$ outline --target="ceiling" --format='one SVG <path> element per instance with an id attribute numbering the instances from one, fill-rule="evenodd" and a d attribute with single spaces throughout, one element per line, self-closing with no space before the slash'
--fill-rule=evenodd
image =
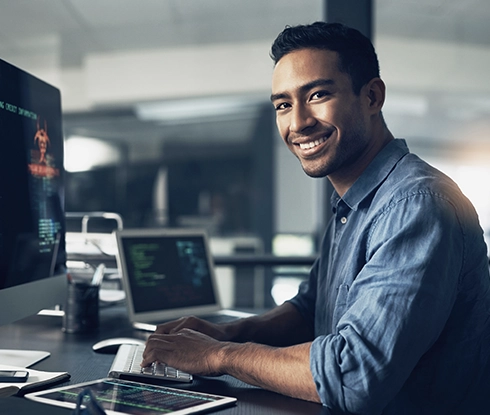
<path id="1" fill-rule="evenodd" d="M 139 0 L 52 0 L 45 2 L 34 0 L 2 1 L 0 8 L 0 55 L 16 55 L 50 43 L 60 35 L 60 63 L 63 67 L 80 65 L 85 55 L 95 52 L 101 53 L 124 50 L 164 48 L 191 45 L 243 42 L 262 39 L 270 40 L 288 23 L 298 23 L 322 18 L 322 2 L 317 0 L 286 1 L 270 0 Z"/>
<path id="2" fill-rule="evenodd" d="M 51 51 L 56 51 L 54 59 L 61 69 L 79 68 L 88 55 L 134 50 L 147 50 L 218 44 L 230 44 L 263 41 L 269 42 L 288 24 L 308 23 L 323 18 L 323 0 L 77 0 L 16 0 L 4 1 L 0 5 L 0 57 L 14 62 L 23 62 L 29 56 L 36 56 L 38 60 L 47 59 Z M 375 25 L 374 36 L 393 36 L 435 41 L 463 43 L 487 47 L 490 43 L 490 1 L 484 0 L 376 0 L 375 5 Z M 133 139 L 135 133 L 159 139 L 163 134 L 174 138 L 208 136 L 229 138 L 231 132 L 239 139 L 247 136 L 252 128 L 249 121 L 257 115 L 251 111 L 245 120 L 232 120 L 218 129 L 215 123 L 175 125 L 163 127 L 156 123 L 142 123 L 129 108 L 105 108 L 104 110 L 67 115 L 65 126 L 73 132 L 111 138 L 117 137 Z"/>
<path id="3" fill-rule="evenodd" d="M 477 45 L 490 45 L 490 27 L 488 23 L 490 16 L 490 2 L 486 0 L 376 0 L 375 12 L 376 20 L 376 34 L 390 36 L 404 36 L 408 38 L 448 42 L 465 43 Z"/>
<path id="4" fill-rule="evenodd" d="M 246 42 L 256 40 L 272 40 L 285 25 L 309 22 L 323 18 L 323 1 L 319 0 L 131 0 L 51 0 L 41 2 L 37 0 L 2 1 L 0 8 L 0 56 L 17 56 L 59 41 L 60 65 L 64 67 L 77 66 L 81 64 L 86 54 L 96 52 L 100 53 L 132 49 L 148 49 L 219 43 Z M 490 44 L 490 2 L 484 0 L 377 0 L 375 4 L 376 16 L 376 34 L 402 36 L 484 44 Z"/>

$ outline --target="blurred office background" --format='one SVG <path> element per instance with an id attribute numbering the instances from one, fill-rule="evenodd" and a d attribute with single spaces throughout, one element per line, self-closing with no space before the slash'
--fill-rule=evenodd
<path id="1" fill-rule="evenodd" d="M 114 211 L 124 218 L 124 227 L 192 226 L 206 228 L 212 238 L 216 255 L 241 253 L 314 256 L 329 213 L 327 181 L 308 178 L 278 137 L 269 100 L 272 63 L 268 55 L 272 40 L 286 26 L 326 19 L 327 0 L 49 0 L 3 1 L 0 7 L 0 57 L 60 87 L 63 99 L 65 140 L 66 206 L 68 212 Z M 389 126 L 396 136 L 406 138 L 411 149 L 455 179 L 477 208 L 485 231 L 490 233 L 490 117 L 490 76 L 490 3 L 486 0 L 373 0 L 372 35 L 388 90 L 384 114 Z M 260 285 L 266 292 L 255 291 L 255 305 L 279 303 L 292 294 L 303 274 L 283 267 Z M 351 7 L 353 16 L 361 11 Z"/>

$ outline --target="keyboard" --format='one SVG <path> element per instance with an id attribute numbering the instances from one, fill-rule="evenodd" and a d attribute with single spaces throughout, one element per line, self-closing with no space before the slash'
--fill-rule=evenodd
<path id="1" fill-rule="evenodd" d="M 155 362 L 151 366 L 143 368 L 140 365 L 145 347 L 144 345 L 136 345 L 122 344 L 119 348 L 115 357 L 108 375 L 109 377 L 129 380 L 144 381 L 144 379 L 160 380 L 167 380 L 179 382 L 192 382 L 192 375 L 174 368 L 162 363 Z"/>

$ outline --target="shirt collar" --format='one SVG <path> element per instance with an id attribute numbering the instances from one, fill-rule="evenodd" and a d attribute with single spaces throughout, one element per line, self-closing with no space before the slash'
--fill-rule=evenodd
<path id="1" fill-rule="evenodd" d="M 340 198 L 351 210 L 357 210 L 359 203 L 384 181 L 399 160 L 409 153 L 408 147 L 404 139 L 394 139 L 385 146 L 376 156 L 361 175 L 342 197 L 342 199 L 334 189 L 331 200 L 332 206 L 336 206 Z"/>

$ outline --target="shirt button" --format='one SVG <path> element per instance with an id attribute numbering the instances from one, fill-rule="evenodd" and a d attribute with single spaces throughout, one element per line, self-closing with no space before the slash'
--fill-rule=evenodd
<path id="1" fill-rule="evenodd" d="M 346 217 L 342 217 L 340 220 L 341 223 L 344 224 L 347 222 L 347 218 Z"/>

